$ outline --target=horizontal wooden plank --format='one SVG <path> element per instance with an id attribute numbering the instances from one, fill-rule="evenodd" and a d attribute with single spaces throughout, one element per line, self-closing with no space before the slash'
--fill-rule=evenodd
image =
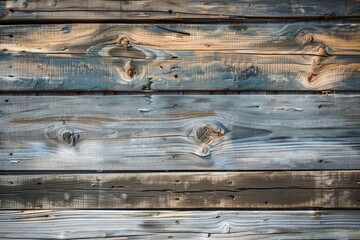
<path id="1" fill-rule="evenodd" d="M 0 175 L 0 209 L 35 209 L 72 208 L 76 209 L 85 208 L 120 208 L 124 209 L 175 208 L 285 208 L 360 208 L 360 171 L 334 171 L 304 172 L 299 171 L 295 172 L 206 172 L 138 173 L 104 174 L 55 174 L 11 175 Z"/>
<path id="2" fill-rule="evenodd" d="M 0 64 L 0 89 L 4 91 L 41 90 L 157 90 L 322 90 L 330 89 L 345 90 L 359 90 L 360 60 L 360 25 L 356 23 L 316 22 L 295 22 L 289 23 L 210 25 L 141 25 L 105 24 L 9 25 L 0 26 L 0 49 L 2 49 Z"/>
<path id="3" fill-rule="evenodd" d="M 253 0 L 238 1 L 234 0 L 212 1 L 199 0 L 195 1 L 188 0 L 184 1 L 169 0 L 153 1 L 140 1 L 86 0 L 77 1 L 65 0 L 32 1 L 26 0 L 21 1 L 3 0 L 0 3 L 1 17 L 2 21 L 12 21 L 16 20 L 31 21 L 58 20 L 83 20 L 90 21 L 113 20 L 117 21 L 142 20 L 175 20 L 180 21 L 184 19 L 219 19 L 230 20 L 245 17 L 314 17 L 312 16 L 331 17 L 359 16 L 360 12 L 357 0 L 333 1 L 319 0 L 315 2 L 310 0 L 286 0 L 279 3 L 275 1 Z"/>
<path id="4" fill-rule="evenodd" d="M 360 95 L 193 95 L 155 95 L 75 96 L 4 96 L 0 96 L 0 170 L 109 170 L 113 171 L 146 170 L 214 170 L 224 169 L 233 170 L 315 169 L 360 169 Z"/>
<path id="5" fill-rule="evenodd" d="M 0 237 L 8 239 L 121 239 L 213 239 L 295 239 L 360 239 L 360 211 L 185 211 L 136 211 L 104 210 L 97 211 L 91 210 L 55 211 L 44 210 L 40 211 L 0 211 Z"/>

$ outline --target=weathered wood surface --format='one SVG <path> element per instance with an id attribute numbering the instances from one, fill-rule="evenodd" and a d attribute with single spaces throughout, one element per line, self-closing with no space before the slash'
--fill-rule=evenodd
<path id="1" fill-rule="evenodd" d="M 328 18 L 360 16 L 360 9 L 358 1 L 354 0 L 337 1 L 321 0 L 316 1 L 308 0 L 286 0 L 281 2 L 260 0 L 245 1 L 227 0 L 219 1 L 191 0 L 181 1 L 173 0 L 141 1 L 85 0 L 78 1 L 64 0 L 45 0 L 41 1 L 25 0 L 0 0 L 0 21 L 35 21 L 54 20 L 61 21 L 68 20 L 72 21 L 81 20 L 98 22 L 104 20 L 123 21 L 140 20 L 144 21 L 155 20 L 172 20 L 179 21 L 189 19 L 203 19 L 210 21 L 211 19 L 234 20 L 245 17 L 249 18 L 254 17 L 261 17 L 269 19 L 279 17 L 293 18 L 306 17 L 319 17 Z"/>
<path id="2" fill-rule="evenodd" d="M 246 239 L 329 239 L 360 239 L 360 211 L 210 211 L 206 212 L 198 211 L 144 211 L 94 210 L 53 211 L 44 210 L 40 211 L 0 211 L 0 238 L 7 239 L 157 239 Z"/>
<path id="3" fill-rule="evenodd" d="M 340 90 L 360 90 L 360 84 L 358 80 L 360 73 L 360 25 L 356 23 L 318 22 L 296 22 L 288 23 L 213 25 L 145 25 L 100 24 L 12 25 L 0 26 L 0 49 L 2 49 L 0 64 L 0 90 L 5 91 L 78 90 L 115 90 L 120 91 L 139 90 L 313 90 L 335 89 Z"/>
<path id="4" fill-rule="evenodd" d="M 152 95 L 72 96 L 0 96 L 0 119 L 0 170 L 153 170 L 218 170 L 222 169 L 239 170 L 300 169 L 360 169 L 360 95 L 332 95 Z"/>
<path id="5" fill-rule="evenodd" d="M 286 172 L 195 172 L 147 173 L 93 174 L 41 174 L 0 176 L 0 209 L 39 209 L 70 208 L 79 209 L 110 208 L 133 209 L 166 208 L 254 208 L 344 208 L 360 208 L 360 171 L 320 171 L 316 172 L 306 171 Z"/>

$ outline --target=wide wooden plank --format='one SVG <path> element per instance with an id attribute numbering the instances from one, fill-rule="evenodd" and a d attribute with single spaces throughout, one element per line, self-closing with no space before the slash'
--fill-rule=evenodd
<path id="1" fill-rule="evenodd" d="M 360 84 L 357 80 L 360 75 L 360 25 L 356 23 L 318 22 L 296 22 L 292 23 L 276 23 L 260 24 L 256 23 L 221 25 L 135 25 L 113 24 L 67 24 L 45 25 L 8 25 L 0 26 L 0 49 L 2 49 L 0 64 L 0 87 L 1 91 L 82 90 L 108 90 L 112 91 L 147 90 L 321 90 L 333 89 L 342 90 L 360 90 Z"/>
<path id="2" fill-rule="evenodd" d="M 359 4 L 356 0 L 338 1 L 332 1 L 320 0 L 316 1 L 306 0 L 286 0 L 279 3 L 275 1 L 266 1 L 262 0 L 248 1 L 224 0 L 226 1 L 185 0 L 137 1 L 133 0 L 127 1 L 97 0 L 81 0 L 77 1 L 65 0 L 32 1 L 24 0 L 20 1 L 6 0 L 0 0 L 0 11 L 1 21 L 17 21 L 21 20 L 32 21 L 57 20 L 83 20 L 90 21 L 113 20 L 117 21 L 144 20 L 174 20 L 179 21 L 189 19 L 220 19 L 227 20 L 247 18 L 251 17 L 272 18 L 280 17 L 289 18 L 314 17 L 334 18 L 338 17 L 359 16 Z"/>
<path id="3" fill-rule="evenodd" d="M 92 208 L 120 208 L 125 209 L 172 208 L 291 208 L 360 208 L 360 171 L 334 171 L 304 172 L 299 171 L 295 172 L 202 172 L 140 173 L 102 174 L 55 174 L 11 175 L 0 175 L 0 209 L 34 209 L 73 208 L 77 209 Z"/>
<path id="4" fill-rule="evenodd" d="M 195 1 L 191 0 L 181 1 L 172 0 L 148 1 L 138 1 L 133 0 L 127 1 L 99 0 L 83 0 L 79 1 L 63 0 L 30 1 L 28 0 L 17 1 L 9 0 L 0 0 L 0 11 L 1 21 L 33 21 L 56 20 L 60 21 L 69 20 L 75 21 L 78 20 L 95 21 L 108 20 L 120 21 L 139 20 L 174 20 L 179 21 L 189 19 L 204 19 L 209 20 L 213 19 L 234 20 L 245 17 L 266 17 L 270 18 L 279 17 L 293 18 L 300 17 L 317 17 L 330 18 L 354 16 L 359 16 L 360 12 L 357 0 L 335 1 L 319 0 L 315 2 L 310 0 L 286 0 L 279 3 L 277 1 L 251 0 L 239 1 L 233 0 L 211 1 L 199 0 Z"/>
<path id="5" fill-rule="evenodd" d="M 304 239 L 360 239 L 360 211 L 354 211 L 149 211 L 89 210 L 55 211 L 42 210 L 40 211 L 0 211 L 0 237 L 5 239 L 119 239 L 203 239 L 207 238 L 212 239 Z"/>
<path id="6" fill-rule="evenodd" d="M 149 95 L 79 96 L 0 96 L 0 170 L 109 170 L 113 171 L 138 170 L 216 170 L 222 169 L 241 170 L 298 169 L 360 169 L 360 95 L 258 95 Z"/>

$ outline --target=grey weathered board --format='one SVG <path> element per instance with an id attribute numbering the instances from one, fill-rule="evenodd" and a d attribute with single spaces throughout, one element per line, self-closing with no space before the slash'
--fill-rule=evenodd
<path id="1" fill-rule="evenodd" d="M 62 208 L 85 209 L 105 208 L 128 209 L 149 209 L 164 208 L 171 209 L 200 208 L 204 209 L 217 208 L 281 208 L 285 209 L 306 208 L 360 208 L 360 171 L 283 171 L 279 172 L 274 171 L 270 172 L 199 172 L 144 173 L 96 174 L 59 174 L 5 175 L 0 175 L 0 209 L 47 209 Z"/>
<path id="2" fill-rule="evenodd" d="M 186 240 L 193 239 L 242 239 L 246 240 L 261 239 L 269 239 L 274 240 L 287 239 L 360 239 L 360 211 L 353 211 L 234 211 L 130 211 L 108 210 L 71 210 L 63 211 L 40 210 L 36 211 L 0 211 L 0 238 L 5 239 L 136 239 L 182 239 Z"/>
<path id="3" fill-rule="evenodd" d="M 176 170 L 215 170 L 226 169 L 230 170 L 319 169 L 360 169 L 360 95 L 258 95 L 131 95 L 91 96 L 0 96 L 0 170 Z"/>
<path id="4" fill-rule="evenodd" d="M 320 22 L 255 23 L 218 25 L 148 24 L 137 25 L 113 24 L 53 24 L 31 25 L 0 25 L 0 56 L 0 91 L 99 90 L 113 91 L 144 90 L 324 90 L 328 89 L 345 90 L 360 90 L 358 78 L 360 74 L 360 23 Z"/>
<path id="5" fill-rule="evenodd" d="M 294 18 L 313 17 L 331 18 L 342 17 L 355 17 L 360 15 L 360 9 L 358 1 L 354 0 L 331 1 L 327 0 L 288 0 L 282 1 L 250 0 L 239 1 L 233 0 L 212 1 L 202 0 L 156 0 L 140 1 L 88 0 L 75 1 L 69 0 L 44 0 L 40 1 L 26 0 L 0 0 L 0 21 L 34 21 L 55 20 L 60 21 L 69 20 L 74 21 L 78 20 L 93 21 L 110 20 L 121 21 L 140 20 L 144 21 L 155 20 L 170 20 L 183 21 L 187 19 L 204 19 L 208 21 L 212 19 L 232 20 L 255 17 L 260 17 L 270 19 L 278 17 Z"/>

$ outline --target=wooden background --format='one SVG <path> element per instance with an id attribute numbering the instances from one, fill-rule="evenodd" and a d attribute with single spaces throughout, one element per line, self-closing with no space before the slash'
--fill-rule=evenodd
<path id="1" fill-rule="evenodd" d="M 188 0 L 126 1 L 104 0 L 0 0 L 0 239 L 360 239 L 360 2 L 356 0 L 287 0 L 281 1 L 249 0 L 224 0 L 220 1 Z"/>

